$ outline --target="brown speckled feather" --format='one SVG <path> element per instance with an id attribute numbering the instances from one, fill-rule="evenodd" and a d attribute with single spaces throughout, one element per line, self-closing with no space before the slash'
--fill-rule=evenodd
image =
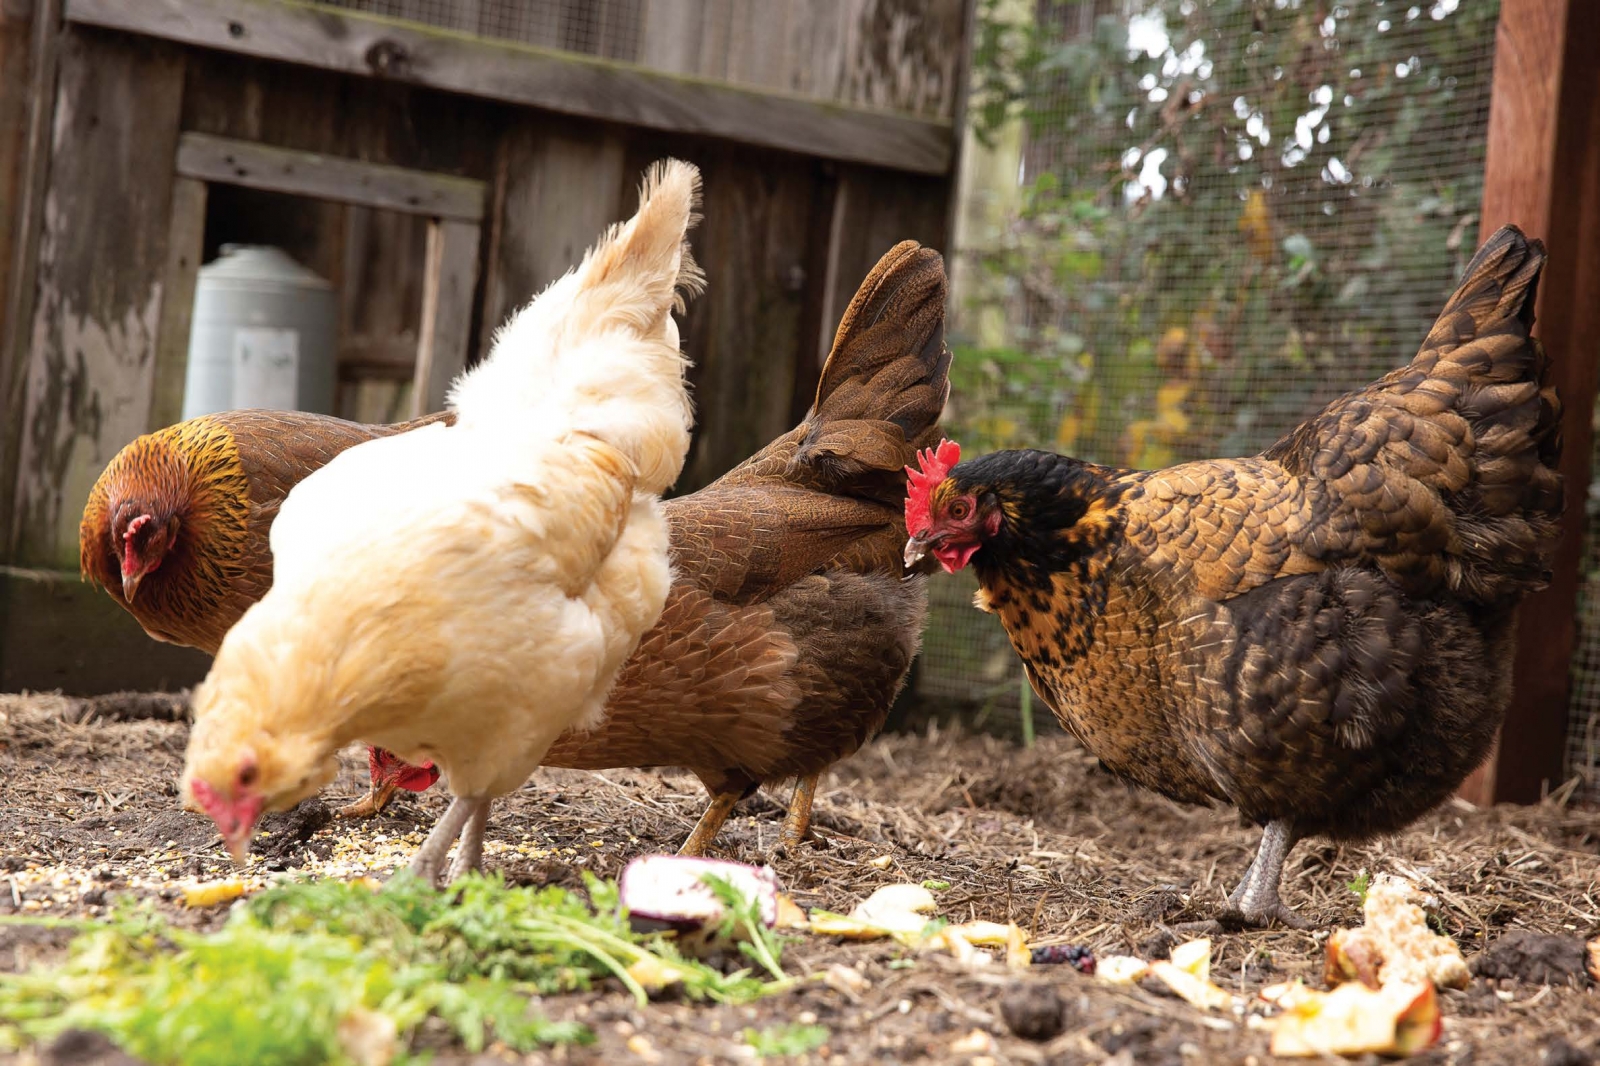
<path id="1" fill-rule="evenodd" d="M 1512 610 L 1522 596 L 1543 586 L 1561 515 L 1559 404 L 1546 382 L 1545 355 L 1529 334 L 1542 246 L 1507 228 L 1482 248 L 1411 364 L 1337 401 L 1255 458 L 1199 462 L 1151 472 L 1112 471 L 1041 452 L 1000 453 L 957 466 L 938 494 L 993 491 L 1006 511 L 1007 527 L 974 557 L 987 609 L 999 613 L 1036 686 L 1067 727 L 1114 772 L 1181 801 L 1229 801 L 1255 822 L 1290 821 L 1297 832 L 1359 837 L 1400 827 L 1446 797 L 1484 757 L 1509 699 Z"/>
<path id="2" fill-rule="evenodd" d="M 192 646 L 213 655 L 227 631 L 271 585 L 272 569 L 268 532 L 282 500 L 298 482 L 346 449 L 367 440 L 448 418 L 444 414 L 390 426 L 364 425 L 317 414 L 248 409 L 198 417 L 137 438 L 114 456 L 92 489 L 80 526 L 80 561 L 84 576 L 99 585 L 157 639 Z M 178 537 L 158 569 L 145 578 L 132 605 L 124 599 L 112 522 L 118 507 L 126 505 L 175 513 L 180 522 Z"/>

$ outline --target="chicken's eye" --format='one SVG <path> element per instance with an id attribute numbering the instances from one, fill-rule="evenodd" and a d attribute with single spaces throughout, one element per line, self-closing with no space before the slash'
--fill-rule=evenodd
<path id="1" fill-rule="evenodd" d="M 964 520 L 968 517 L 971 511 L 971 505 L 966 499 L 958 499 L 951 505 L 950 512 L 950 516 L 957 521 Z"/>
<path id="2" fill-rule="evenodd" d="M 239 771 L 238 778 L 239 784 L 244 787 L 250 787 L 254 785 L 258 778 L 258 771 L 255 766 L 251 765 L 243 768 Z"/>

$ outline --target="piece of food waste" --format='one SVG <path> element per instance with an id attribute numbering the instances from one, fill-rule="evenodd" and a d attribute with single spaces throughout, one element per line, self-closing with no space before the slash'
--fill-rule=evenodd
<path id="1" fill-rule="evenodd" d="M 909 944 L 921 939 L 928 926 L 937 904 L 932 892 L 919 884 L 894 884 L 881 887 L 854 908 L 848 916 L 821 910 L 811 910 L 809 918 L 811 931 L 819 934 L 865 940 L 893 937 Z"/>
<path id="2" fill-rule="evenodd" d="M 1148 972 L 1193 1006 L 1205 1010 L 1229 1008 L 1235 1004 L 1235 996 L 1210 981 L 1211 943 L 1209 939 L 1202 938 L 1177 945 L 1171 950 L 1169 959 L 1149 962 Z"/>
<path id="3" fill-rule="evenodd" d="M 1370 1054 L 1407 1057 L 1433 1045 L 1441 1035 L 1442 1021 L 1434 985 L 1426 981 L 1390 981 L 1376 991 L 1359 982 L 1343 983 L 1328 993 L 1309 989 L 1299 982 L 1270 986 L 1261 992 L 1262 998 L 1277 1005 L 1284 1012 L 1272 1022 L 1271 1054 L 1290 1057 L 1356 1056 Z"/>
<path id="4" fill-rule="evenodd" d="M 1374 991 L 1392 982 L 1427 982 L 1442 988 L 1465 988 L 1470 980 L 1467 966 L 1457 942 L 1428 928 L 1425 911 L 1414 902 L 1418 894 L 1409 880 L 1381 873 L 1368 886 L 1363 906 L 1365 923 L 1361 928 L 1336 930 L 1328 940 L 1324 978 L 1330 986 L 1356 980 Z"/>
<path id="5" fill-rule="evenodd" d="M 243 896 L 247 890 L 245 882 L 236 878 L 201 883 L 185 884 L 182 889 L 185 906 L 189 908 L 206 908 L 230 902 Z"/>
<path id="6" fill-rule="evenodd" d="M 774 871 L 767 867 L 687 856 L 656 854 L 633 859 L 625 868 L 619 880 L 619 895 L 634 927 L 644 932 L 672 929 L 687 931 L 722 922 L 728 907 L 708 879 L 717 879 L 739 892 L 745 899 L 754 901 L 762 922 L 770 929 L 778 924 L 780 913 L 780 883 Z"/>
<path id="7" fill-rule="evenodd" d="M 1095 975 L 1097 967 L 1097 959 L 1091 950 L 1083 946 L 1066 944 L 1053 944 L 1032 948 L 1031 959 L 1033 965 L 1067 965 L 1086 975 Z"/>

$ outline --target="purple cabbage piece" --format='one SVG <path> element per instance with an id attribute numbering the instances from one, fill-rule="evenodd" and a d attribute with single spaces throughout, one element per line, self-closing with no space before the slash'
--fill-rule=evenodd
<path id="1" fill-rule="evenodd" d="M 771 868 L 696 857 L 660 854 L 637 857 L 626 866 L 619 880 L 619 897 L 637 928 L 646 929 L 671 928 L 688 931 L 719 921 L 725 910 L 704 879 L 709 875 L 720 877 L 757 901 L 763 922 L 769 928 L 777 924 L 780 883 Z"/>

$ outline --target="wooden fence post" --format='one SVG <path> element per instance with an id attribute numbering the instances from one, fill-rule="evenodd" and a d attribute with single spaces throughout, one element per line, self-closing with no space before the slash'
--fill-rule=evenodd
<path id="1" fill-rule="evenodd" d="M 1592 425 L 1600 350 L 1600 64 L 1600 4 L 1590 0 L 1503 0 L 1497 36 L 1481 237 L 1510 222 L 1546 242 L 1550 257 L 1540 284 L 1536 330 L 1552 359 L 1552 377 L 1564 403 L 1562 472 L 1567 483 L 1564 531 L 1549 589 L 1529 599 L 1520 611 L 1514 697 L 1497 750 L 1485 767 L 1464 784 L 1460 794 L 1474 802 L 1533 802 L 1563 779 L 1571 662 L 1577 639 L 1576 611 L 1593 443 Z"/>

